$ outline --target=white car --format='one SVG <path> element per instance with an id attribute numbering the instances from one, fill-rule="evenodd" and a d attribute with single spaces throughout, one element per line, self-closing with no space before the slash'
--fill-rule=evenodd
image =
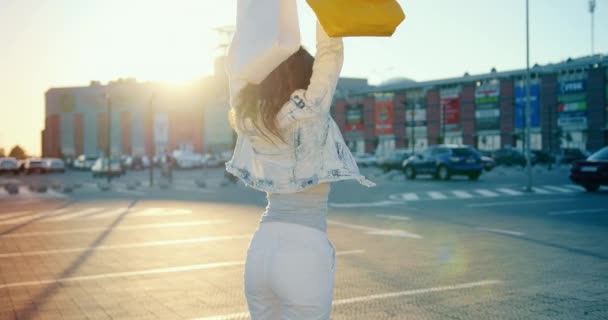
<path id="1" fill-rule="evenodd" d="M 113 177 L 113 176 L 117 177 L 123 175 L 125 172 L 120 159 L 113 158 L 110 160 L 104 157 L 105 158 L 99 158 L 92 167 L 91 171 L 94 178 L 99 177 L 108 176 Z"/>
<path id="2" fill-rule="evenodd" d="M 80 155 L 74 162 L 74 168 L 82 170 L 90 170 L 98 159 L 100 157 L 88 155 Z"/>
<path id="3" fill-rule="evenodd" d="M 0 158 L 0 174 L 8 173 L 12 173 L 16 175 L 19 174 L 19 165 L 18 161 L 14 158 L 10 157 L 3 157 L 5 158 Z"/>
<path id="4" fill-rule="evenodd" d="M 25 160 L 23 165 L 25 173 L 28 175 L 32 173 L 46 173 L 47 171 L 45 163 L 46 162 L 42 160 L 44 159 L 36 158 L 30 158 Z"/>
<path id="5" fill-rule="evenodd" d="M 45 166 L 47 172 L 59 172 L 64 173 L 65 171 L 65 164 L 63 160 L 62 159 L 54 158 L 46 158 L 44 159 L 43 159 Z"/>
<path id="6" fill-rule="evenodd" d="M 188 169 L 197 168 L 201 166 L 203 162 L 203 156 L 199 154 L 188 152 L 178 151 L 174 151 L 172 155 L 175 161 L 176 166 L 181 169 Z"/>

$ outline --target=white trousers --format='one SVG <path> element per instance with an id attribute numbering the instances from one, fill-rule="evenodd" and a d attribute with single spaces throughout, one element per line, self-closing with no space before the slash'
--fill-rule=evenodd
<path id="1" fill-rule="evenodd" d="M 251 241 L 247 253 L 244 276 L 244 290 L 252 320 L 325 320 L 330 319 L 332 305 L 335 269 L 336 262 L 335 255 L 335 248 L 328 238 L 326 233 L 313 228 L 291 223 L 277 222 L 265 222 L 260 224 Z"/>

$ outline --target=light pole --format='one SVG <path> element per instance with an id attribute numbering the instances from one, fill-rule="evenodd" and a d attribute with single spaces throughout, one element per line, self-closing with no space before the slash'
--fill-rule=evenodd
<path id="1" fill-rule="evenodd" d="M 596 1 L 594 0 L 589 0 L 589 11 L 591 15 L 591 54 L 594 55 L 594 13 L 596 5 Z"/>
<path id="2" fill-rule="evenodd" d="M 154 130 L 154 117 L 155 111 L 154 104 L 155 96 L 155 92 L 153 92 L 150 98 L 148 107 L 150 114 L 152 124 L 152 129 L 150 133 L 152 135 L 149 153 L 149 186 L 153 188 L 154 182 L 154 157 L 155 153 Z"/>
<path id="3" fill-rule="evenodd" d="M 111 127 L 112 117 L 112 106 L 110 94 L 106 93 L 105 95 L 107 108 L 107 119 L 106 124 L 107 132 L 107 136 L 106 159 L 106 175 L 108 184 L 112 183 L 111 182 L 111 164 L 110 166 L 111 158 L 111 147 L 112 143 L 111 136 L 111 131 L 112 125 Z"/>
<path id="4" fill-rule="evenodd" d="M 525 189 L 528 192 L 532 192 L 532 174 L 530 156 L 530 134 L 531 118 L 530 95 L 530 82 L 529 49 L 529 0 L 526 0 L 526 95 L 525 124 L 525 155 L 526 159 L 527 179 L 527 185 Z"/>

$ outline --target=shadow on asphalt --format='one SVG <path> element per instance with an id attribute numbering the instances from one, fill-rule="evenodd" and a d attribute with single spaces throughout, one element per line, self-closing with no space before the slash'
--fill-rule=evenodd
<path id="1" fill-rule="evenodd" d="M 117 225 L 119 225 L 132 208 L 137 204 L 138 200 L 133 200 L 125 210 L 109 225 L 105 231 L 96 238 L 82 254 L 78 257 L 60 274 L 54 279 L 56 280 L 66 278 L 74 274 L 80 267 L 84 263 L 88 260 L 90 256 L 94 253 L 96 248 L 103 243 Z M 43 290 L 30 300 L 26 307 L 16 311 L 16 315 L 18 319 L 28 320 L 36 317 L 36 312 L 61 286 L 61 282 L 55 282 L 43 288 Z"/>

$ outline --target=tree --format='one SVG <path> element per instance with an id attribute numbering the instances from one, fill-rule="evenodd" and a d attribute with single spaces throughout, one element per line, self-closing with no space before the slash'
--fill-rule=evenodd
<path id="1" fill-rule="evenodd" d="M 5 157 L 5 153 L 4 148 L 0 148 L 0 157 Z"/>
<path id="2" fill-rule="evenodd" d="M 22 160 L 26 158 L 27 157 L 25 151 L 18 145 L 16 145 L 16 146 L 12 148 L 9 154 L 9 157 L 13 157 L 19 160 Z"/>

